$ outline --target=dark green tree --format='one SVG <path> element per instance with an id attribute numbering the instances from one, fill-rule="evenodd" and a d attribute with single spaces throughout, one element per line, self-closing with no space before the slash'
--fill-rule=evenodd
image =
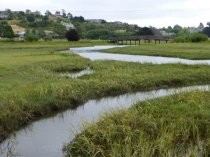
<path id="1" fill-rule="evenodd" d="M 15 15 L 17 19 L 22 20 L 24 20 L 25 16 L 25 12 L 21 11 L 19 12 Z"/>
<path id="2" fill-rule="evenodd" d="M 7 20 L 8 19 L 9 20 L 13 20 L 14 16 L 13 12 L 9 9 L 6 9 L 5 11 L 8 16 Z"/>
<path id="3" fill-rule="evenodd" d="M 176 35 L 177 34 L 181 31 L 182 31 L 182 27 L 178 25 L 176 25 L 173 27 L 173 31 Z"/>
<path id="4" fill-rule="evenodd" d="M 66 37 L 68 41 L 79 41 L 80 37 L 79 38 L 79 34 L 76 29 L 70 29 L 70 30 L 66 32 L 65 37 Z"/>
<path id="5" fill-rule="evenodd" d="M 39 39 L 38 35 L 37 35 L 33 33 L 27 33 L 25 36 L 25 41 L 32 42 L 38 41 Z"/>
<path id="6" fill-rule="evenodd" d="M 209 38 L 210 36 L 210 27 L 205 27 L 202 32 L 202 33 L 206 34 Z"/>
<path id="7" fill-rule="evenodd" d="M 5 38 L 13 38 L 14 37 L 14 33 L 10 25 L 7 25 L 9 24 L 5 21 L 1 22 L 0 23 L 0 37 Z"/>
<path id="8" fill-rule="evenodd" d="M 154 33 L 152 29 L 148 27 L 142 27 L 144 28 L 140 28 L 137 34 L 138 35 L 154 35 Z"/>
<path id="9" fill-rule="evenodd" d="M 34 22 L 35 20 L 36 19 L 34 14 L 26 14 L 26 18 L 28 22 Z"/>
<path id="10" fill-rule="evenodd" d="M 76 16 L 72 18 L 72 21 L 75 22 L 82 22 L 80 23 L 84 22 L 85 22 L 85 21 L 84 17 L 80 16 Z"/>

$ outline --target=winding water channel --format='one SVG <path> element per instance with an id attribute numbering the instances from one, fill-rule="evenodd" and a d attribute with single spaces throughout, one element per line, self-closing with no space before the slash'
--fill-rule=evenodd
<path id="1" fill-rule="evenodd" d="M 113 48 L 118 47 L 125 47 L 123 46 L 93 46 L 95 47 L 90 47 L 72 48 L 69 50 L 72 52 L 78 54 L 83 57 L 87 58 L 94 61 L 95 60 L 111 60 L 129 62 L 145 63 L 158 64 L 170 64 L 174 63 L 174 64 L 178 63 L 192 65 L 201 64 L 205 64 L 210 65 L 210 60 L 191 60 L 179 58 L 171 57 L 164 57 L 154 56 L 136 55 L 118 54 L 106 53 L 100 52 L 100 50 L 105 49 Z"/>
<path id="2" fill-rule="evenodd" d="M 102 114 L 106 112 L 114 109 L 125 108 L 129 107 L 136 102 L 141 101 L 148 100 L 160 97 L 182 92 L 186 92 L 194 90 L 209 90 L 209 86 L 208 85 L 204 86 L 195 86 L 173 89 L 163 89 L 150 91 L 146 92 L 142 92 L 130 93 L 118 96 L 112 97 L 106 97 L 101 99 L 95 100 L 90 100 L 83 105 L 74 110 L 68 110 L 53 117 L 40 120 L 31 124 L 25 128 L 18 131 L 12 136 L 1 144 L 1 149 L 2 153 L 0 156 L 3 157 L 7 156 L 8 153 L 12 153 L 12 155 L 20 157 L 60 157 L 64 156 L 62 149 L 64 144 L 74 139 L 75 136 L 82 131 L 82 127 L 85 122 L 93 122 L 97 120 Z"/>
<path id="3" fill-rule="evenodd" d="M 34 122 L 23 129 L 16 132 L 10 137 L 6 140 L 0 145 L 0 157 L 12 156 L 23 157 L 60 157 L 64 156 L 62 149 L 64 145 L 74 139 L 76 135 L 82 131 L 83 126 L 84 122 L 95 122 L 102 114 L 111 110 L 116 110 L 120 108 L 128 108 L 135 103 L 139 101 L 143 101 L 182 92 L 188 92 L 194 90 L 208 90 L 210 89 L 208 85 L 202 86 L 194 86 L 181 88 L 171 89 L 162 89 L 144 92 L 129 93 L 113 97 L 105 97 L 100 99 L 94 100 L 90 100 L 85 103 L 74 110 L 68 110 L 62 113 L 60 113 L 52 117 L 44 119 Z M 84 47 L 72 50 L 75 52 L 81 54 L 93 53 L 94 54 L 100 52 L 92 52 L 93 48 L 87 48 L 87 52 Z M 164 60 L 163 63 L 167 63 Z M 133 57 L 136 58 L 136 56 Z"/>

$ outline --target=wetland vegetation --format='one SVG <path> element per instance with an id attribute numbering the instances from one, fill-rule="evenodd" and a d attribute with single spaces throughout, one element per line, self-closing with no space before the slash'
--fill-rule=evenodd
<path id="1" fill-rule="evenodd" d="M 77 42 L 54 41 L 50 42 L 24 43 L 8 42 L 1 42 L 0 57 L 0 138 L 2 140 L 14 131 L 34 120 L 57 112 L 69 108 L 74 108 L 86 101 L 93 98 L 97 98 L 109 95 L 138 91 L 143 91 L 154 89 L 195 85 L 210 84 L 210 69 L 208 65 L 197 65 L 167 64 L 161 65 L 133 63 L 114 61 L 91 61 L 72 53 L 60 52 L 66 50 L 71 47 L 102 45 L 107 44 L 103 41 L 85 41 Z M 209 92 L 196 92 L 185 94 L 176 95 L 147 102 L 138 103 L 128 110 L 122 110 L 117 113 L 111 113 L 101 119 L 98 123 L 87 126 L 82 134 L 78 136 L 72 144 L 68 147 L 69 155 L 80 156 L 85 154 L 89 156 L 133 156 L 146 156 L 150 153 L 154 155 L 161 156 L 161 154 L 169 155 L 173 154 L 182 155 L 186 153 L 190 153 L 195 156 L 208 150 L 206 144 L 209 139 Z M 208 49 L 209 45 L 205 42 L 203 46 L 196 44 L 191 44 L 143 45 L 136 47 L 129 47 L 113 49 L 108 51 L 112 51 L 128 53 L 134 52 L 139 53 L 147 52 L 148 54 L 156 49 L 159 54 L 162 52 L 174 56 L 176 53 L 179 57 L 195 59 L 209 59 Z M 80 77 L 76 79 L 62 77 L 60 73 L 79 71 L 88 67 L 95 72 L 93 74 Z M 190 152 L 191 148 L 195 151 Z"/>
<path id="2" fill-rule="evenodd" d="M 131 109 L 123 109 L 116 112 L 111 112 L 102 117 L 96 124 L 89 124 L 85 126 L 85 131 L 81 134 L 72 142 L 68 148 L 68 156 L 101 157 L 101 156 L 112 157 L 145 157 L 177 156 L 179 157 L 184 156 L 191 156 L 195 157 L 202 156 L 207 156 L 210 150 L 209 145 L 210 138 L 209 129 L 210 107 L 209 108 L 210 100 L 210 92 L 193 91 L 195 92 L 178 94 L 145 102 L 136 103 Z"/>
<path id="3" fill-rule="evenodd" d="M 210 50 L 210 46 L 209 42 L 205 42 L 201 43 L 180 43 L 160 44 L 153 44 L 155 43 L 149 44 L 142 44 L 139 46 L 132 46 L 120 48 L 116 48 L 105 50 L 104 51 L 104 52 L 113 53 L 130 54 L 133 55 L 142 55 L 155 56 L 172 57 L 176 57 L 180 58 L 196 60 L 205 59 L 210 59 L 210 55 L 209 50 Z"/>

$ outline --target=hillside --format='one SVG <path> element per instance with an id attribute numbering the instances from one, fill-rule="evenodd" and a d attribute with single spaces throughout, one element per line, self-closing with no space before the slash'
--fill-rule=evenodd
<path id="1" fill-rule="evenodd" d="M 5 21 L 11 26 L 13 31 L 16 36 L 20 36 L 26 33 L 33 33 L 37 35 L 41 38 L 48 36 L 55 38 L 61 38 L 61 39 L 65 37 L 65 32 L 70 29 L 76 29 L 79 33 L 81 38 L 86 39 L 107 39 L 113 36 L 118 36 L 135 35 L 138 31 L 139 27 L 136 25 L 131 25 L 117 21 L 115 22 L 107 22 L 102 19 L 86 19 L 81 16 L 73 16 L 69 13 L 68 15 L 57 12 L 54 14 L 47 12 L 43 15 L 39 12 L 32 12 L 28 10 L 24 12 L 22 11 L 13 11 L 7 10 L 0 12 L 0 22 Z"/>
<path id="2" fill-rule="evenodd" d="M 2 28 L 0 29 L 0 38 L 11 38 L 16 37 L 25 38 L 26 33 L 31 36 L 35 36 L 36 39 L 64 39 L 66 32 L 70 29 L 76 29 L 79 34 L 81 39 L 101 39 L 105 40 L 111 37 L 125 36 L 138 35 L 160 35 L 188 37 L 189 34 L 201 32 L 209 36 L 210 27 L 204 27 L 202 23 L 197 27 L 183 27 L 176 25 L 173 27 L 170 26 L 159 29 L 151 26 L 149 27 L 140 27 L 137 25 L 125 23 L 118 21 L 112 22 L 108 22 L 103 19 L 86 19 L 82 16 L 74 16 L 70 13 L 66 13 L 63 9 L 62 12 L 56 11 L 54 14 L 47 10 L 45 14 L 41 14 L 39 11 L 33 12 L 27 9 L 25 12 L 21 11 L 16 11 L 7 10 L 3 11 L 0 11 L 0 24 Z M 7 27 L 11 25 L 11 28 Z"/>

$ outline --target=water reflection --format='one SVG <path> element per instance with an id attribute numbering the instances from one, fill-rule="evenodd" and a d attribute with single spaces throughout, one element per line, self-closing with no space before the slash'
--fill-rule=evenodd
<path id="1" fill-rule="evenodd" d="M 4 157 L 14 157 L 18 156 L 18 152 L 17 154 L 16 149 L 17 142 L 15 138 L 15 136 L 11 136 L 9 139 L 4 142 L 4 144 L 1 144 L 0 151 L 0 155 L 4 155 Z"/>
<path id="2" fill-rule="evenodd" d="M 89 68 L 91 67 L 87 67 L 87 68 L 79 72 L 71 73 L 64 73 L 60 75 L 67 78 L 73 78 L 74 79 L 79 78 L 86 75 L 90 75 L 94 73 L 94 71 Z"/>

